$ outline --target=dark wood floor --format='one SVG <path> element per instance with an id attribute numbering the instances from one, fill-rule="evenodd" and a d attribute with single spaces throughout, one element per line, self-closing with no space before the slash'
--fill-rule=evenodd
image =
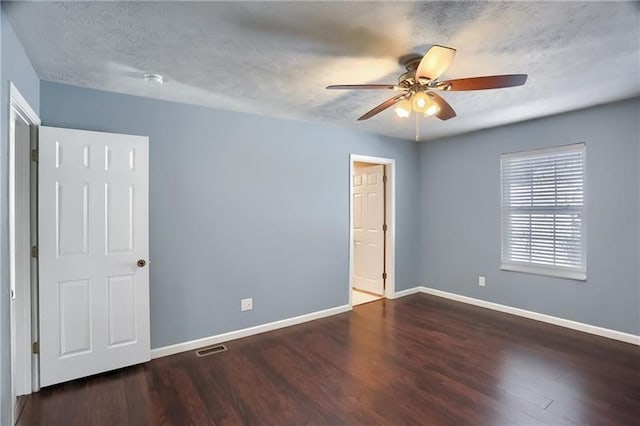
<path id="1" fill-rule="evenodd" d="M 229 351 L 201 358 L 190 352 L 154 360 L 146 364 L 49 388 L 27 398 L 20 425 L 284 425 L 403 424 L 508 425 L 524 424 L 637 425 L 640 418 L 640 351 L 638 347 L 427 295 L 419 294 L 392 301 L 383 300 L 359 306 L 352 312 L 228 343 Z"/>

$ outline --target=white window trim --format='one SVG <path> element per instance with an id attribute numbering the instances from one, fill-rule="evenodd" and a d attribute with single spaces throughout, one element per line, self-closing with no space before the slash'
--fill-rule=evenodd
<path id="1" fill-rule="evenodd" d="M 542 265 L 522 264 L 507 262 L 503 262 L 500 269 L 504 271 L 519 272 L 537 275 L 571 279 L 575 280 L 586 281 L 586 272 L 584 271 L 566 270 L 560 267 L 550 267 Z"/>
<path id="2" fill-rule="evenodd" d="M 519 272 L 531 274 L 583 281 L 587 280 L 587 182 L 587 165 L 586 142 L 580 142 L 566 145 L 500 154 L 500 161 L 501 166 L 500 175 L 501 238 L 501 250 L 500 269 L 504 271 Z M 568 152 L 573 150 L 577 147 L 581 147 L 583 151 L 583 195 L 582 218 L 582 248 L 583 270 L 565 268 L 558 266 L 551 266 L 505 261 L 504 256 L 504 252 L 505 248 L 504 243 L 504 216 L 505 210 L 503 204 L 503 188 L 502 158 L 510 158 L 527 154 L 539 154 Z"/>

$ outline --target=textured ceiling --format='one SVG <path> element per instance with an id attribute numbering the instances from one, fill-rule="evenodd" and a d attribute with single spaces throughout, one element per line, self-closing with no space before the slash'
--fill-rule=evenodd
<path id="1" fill-rule="evenodd" d="M 390 109 L 365 122 L 355 122 L 357 117 L 395 93 L 388 91 L 327 91 L 328 84 L 393 83 L 404 69 L 397 60 L 407 53 L 423 54 L 433 43 L 457 48 L 457 55 L 443 79 L 495 74 L 529 73 L 526 86 L 507 89 L 443 94 L 459 114 L 453 120 L 422 119 L 420 126 L 423 140 L 519 121 L 640 95 L 639 2 L 372 2 L 61 2 L 3 2 L 3 7 L 42 79 L 80 86 L 297 120 L 331 123 L 406 139 L 415 138 L 415 120 L 400 120 Z M 145 72 L 162 73 L 167 81 L 162 87 L 151 87 L 140 78 Z"/>

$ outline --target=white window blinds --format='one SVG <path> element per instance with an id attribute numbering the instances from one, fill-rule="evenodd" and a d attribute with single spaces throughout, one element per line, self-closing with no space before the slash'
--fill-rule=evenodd
<path id="1" fill-rule="evenodd" d="M 583 143 L 559 147 L 525 152 L 506 154 L 501 155 L 502 207 L 502 269 L 543 274 L 578 279 L 586 279 L 584 212 L 585 148 Z"/>

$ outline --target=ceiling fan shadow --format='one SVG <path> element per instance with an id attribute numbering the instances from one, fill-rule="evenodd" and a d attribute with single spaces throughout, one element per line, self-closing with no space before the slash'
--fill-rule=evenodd
<path id="1" fill-rule="evenodd" d="M 232 10 L 227 11 L 228 17 L 234 25 L 256 36 L 272 39 L 280 46 L 300 47 L 300 41 L 308 42 L 307 46 L 316 53 L 333 56 L 374 57 L 395 57 L 406 51 L 406 38 L 399 35 L 401 31 L 391 32 L 385 28 L 356 23 L 349 19 L 341 19 L 345 12 L 328 13 L 327 9 L 318 9 L 297 5 L 297 19 L 291 19 L 291 15 L 273 13 L 277 6 L 271 5 L 267 13 L 259 13 L 253 9 L 251 13 L 237 13 Z M 293 40 L 297 43 L 286 43 Z"/>

